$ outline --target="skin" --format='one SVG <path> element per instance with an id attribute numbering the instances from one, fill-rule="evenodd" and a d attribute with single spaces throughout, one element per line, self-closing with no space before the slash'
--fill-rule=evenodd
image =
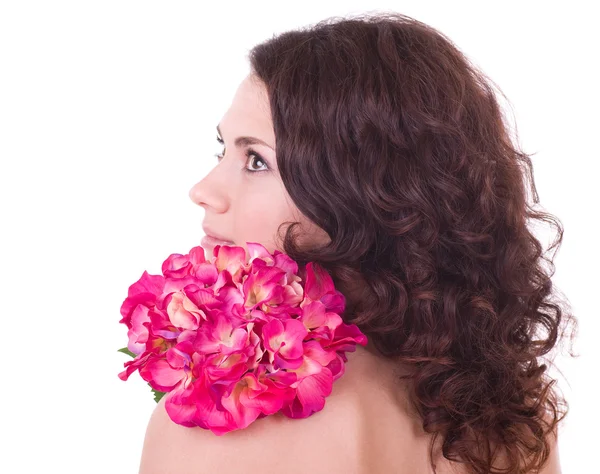
<path id="1" fill-rule="evenodd" d="M 247 249 L 246 242 L 259 242 L 272 253 L 276 249 L 282 252 L 281 243 L 276 234 L 280 223 L 299 220 L 302 224 L 301 238 L 322 243 L 328 240 L 327 234 L 299 212 L 286 191 L 277 169 L 275 135 L 271 117 L 266 86 L 253 75 L 248 75 L 239 86 L 229 108 L 219 123 L 222 134 L 220 138 L 224 140 L 224 151 L 213 169 L 202 179 L 193 186 L 189 192 L 190 199 L 205 210 L 205 225 L 235 244 Z M 258 138 L 267 144 L 236 147 L 234 143 L 237 136 L 249 136 Z M 249 147 L 257 154 L 245 155 Z M 250 170 L 251 174 L 244 172 L 244 168 Z"/>

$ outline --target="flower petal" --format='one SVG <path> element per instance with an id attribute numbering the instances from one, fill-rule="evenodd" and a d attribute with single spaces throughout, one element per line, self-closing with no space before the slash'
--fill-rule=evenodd
<path id="1" fill-rule="evenodd" d="M 325 397 L 331 394 L 333 380 L 331 372 L 327 368 L 323 368 L 323 370 L 317 374 L 304 378 L 299 384 L 297 388 L 297 395 L 293 402 L 285 407 L 282 412 L 287 416 L 291 418 L 304 418 L 309 416 L 314 412 L 322 410 L 325 404 Z"/>

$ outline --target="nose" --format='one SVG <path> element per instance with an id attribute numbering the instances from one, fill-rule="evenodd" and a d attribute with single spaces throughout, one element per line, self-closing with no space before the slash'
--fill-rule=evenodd
<path id="1" fill-rule="evenodd" d="M 197 188 L 199 183 L 195 183 L 190 189 L 188 193 L 189 198 L 196 204 L 200 204 L 199 200 L 198 199 L 198 195 Z"/>
<path id="2" fill-rule="evenodd" d="M 221 213 L 226 212 L 229 206 L 229 199 L 227 193 L 227 184 L 214 178 L 215 173 L 211 172 L 204 178 L 192 186 L 188 193 L 190 199 L 196 204 L 203 207 L 206 211 L 210 206 L 217 213 Z"/>

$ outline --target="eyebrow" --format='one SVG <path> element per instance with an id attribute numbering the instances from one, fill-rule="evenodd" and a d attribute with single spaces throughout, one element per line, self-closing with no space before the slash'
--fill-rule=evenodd
<path id="1" fill-rule="evenodd" d="M 258 144 L 263 145 L 273 150 L 275 150 L 271 146 L 262 140 L 258 138 L 249 136 L 240 136 L 235 139 L 234 143 L 237 147 L 241 147 L 245 146 Z M 218 124 L 216 128 L 221 138 L 223 135 Z"/>

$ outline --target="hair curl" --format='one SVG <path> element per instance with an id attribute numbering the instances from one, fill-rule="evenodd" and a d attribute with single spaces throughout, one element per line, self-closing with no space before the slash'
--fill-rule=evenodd
<path id="1" fill-rule="evenodd" d="M 346 297 L 345 321 L 357 324 L 383 355 L 397 358 L 411 367 L 412 401 L 426 432 L 433 433 L 430 452 L 432 466 L 435 438 L 442 435 L 442 452 L 446 459 L 466 463 L 472 473 L 520 473 L 542 468 L 550 453 L 547 436 L 567 414 L 568 404 L 557 392 L 541 359 L 565 338 L 567 328 L 572 327 L 571 342 L 578 326 L 566 298 L 560 298 L 551 280 L 555 268 L 527 224 L 535 219 L 556 225 L 558 236 L 548 250 L 560 247 L 563 229 L 559 219 L 528 204 L 526 176 L 536 204 L 540 201 L 533 181 L 531 159 L 512 142 L 490 79 L 471 63 L 447 37 L 429 26 L 402 14 L 382 13 L 351 18 L 331 17 L 312 26 L 279 34 L 249 50 L 251 72 L 267 86 L 277 146 L 277 163 L 284 186 L 299 210 L 327 233 L 332 242 L 303 249 L 294 240 L 297 222 L 287 227 L 282 249 L 302 266 L 313 260 L 323 266 Z M 502 452 L 507 462 L 503 470 L 493 464 L 497 452 Z M 550 263 L 550 271 L 544 270 L 543 261 Z"/>

